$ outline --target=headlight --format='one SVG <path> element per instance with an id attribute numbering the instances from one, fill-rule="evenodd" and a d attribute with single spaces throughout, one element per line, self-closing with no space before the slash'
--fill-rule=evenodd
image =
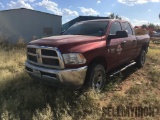
<path id="1" fill-rule="evenodd" d="M 85 58 L 82 54 L 78 53 L 70 53 L 66 54 L 63 54 L 63 57 L 65 64 L 82 64 L 86 63 L 86 59 Z"/>

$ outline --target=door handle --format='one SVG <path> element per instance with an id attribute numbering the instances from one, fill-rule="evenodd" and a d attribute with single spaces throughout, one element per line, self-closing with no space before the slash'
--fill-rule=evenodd
<path id="1" fill-rule="evenodd" d="M 126 41 L 122 41 L 121 44 L 122 47 L 125 45 Z"/>
<path id="2" fill-rule="evenodd" d="M 133 42 L 136 42 L 136 40 L 133 40 Z"/>

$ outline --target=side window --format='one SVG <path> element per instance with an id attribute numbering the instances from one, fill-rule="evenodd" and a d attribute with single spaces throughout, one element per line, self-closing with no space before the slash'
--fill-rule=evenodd
<path id="1" fill-rule="evenodd" d="M 128 33 L 128 35 L 133 35 L 133 32 L 130 25 L 128 24 L 130 23 L 124 22 L 122 24 L 122 30 L 126 30 Z"/>
<path id="2" fill-rule="evenodd" d="M 118 31 L 121 31 L 121 26 L 119 22 L 116 22 L 112 23 L 112 25 L 110 31 L 111 36 L 112 35 L 116 35 L 117 30 Z"/>

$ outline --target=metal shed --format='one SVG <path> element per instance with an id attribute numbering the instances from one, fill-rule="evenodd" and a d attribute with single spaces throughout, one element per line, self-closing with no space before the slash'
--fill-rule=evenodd
<path id="1" fill-rule="evenodd" d="M 49 36 L 58 35 L 61 33 L 62 21 L 62 17 L 57 15 L 51 14 L 33 10 L 28 9 L 24 8 L 19 8 L 21 9 L 16 9 L 6 10 L 0 11 L 0 37 L 4 37 L 11 43 L 16 43 L 19 39 L 23 39 L 26 43 L 34 39 L 37 39 L 43 37 Z"/>

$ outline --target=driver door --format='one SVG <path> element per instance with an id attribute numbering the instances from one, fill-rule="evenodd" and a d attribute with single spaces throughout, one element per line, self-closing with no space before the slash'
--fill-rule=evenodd
<path id="1" fill-rule="evenodd" d="M 125 52 L 127 42 L 126 42 L 125 38 L 115 38 L 108 40 L 109 44 L 107 45 L 108 63 L 110 67 L 109 69 L 112 69 L 118 66 L 119 64 L 120 66 L 120 63 L 126 59 L 125 57 L 124 50 Z M 118 31 L 122 31 L 122 28 L 120 22 L 116 21 L 111 24 L 111 25 L 109 34 L 112 35 L 116 35 L 117 30 Z"/>

